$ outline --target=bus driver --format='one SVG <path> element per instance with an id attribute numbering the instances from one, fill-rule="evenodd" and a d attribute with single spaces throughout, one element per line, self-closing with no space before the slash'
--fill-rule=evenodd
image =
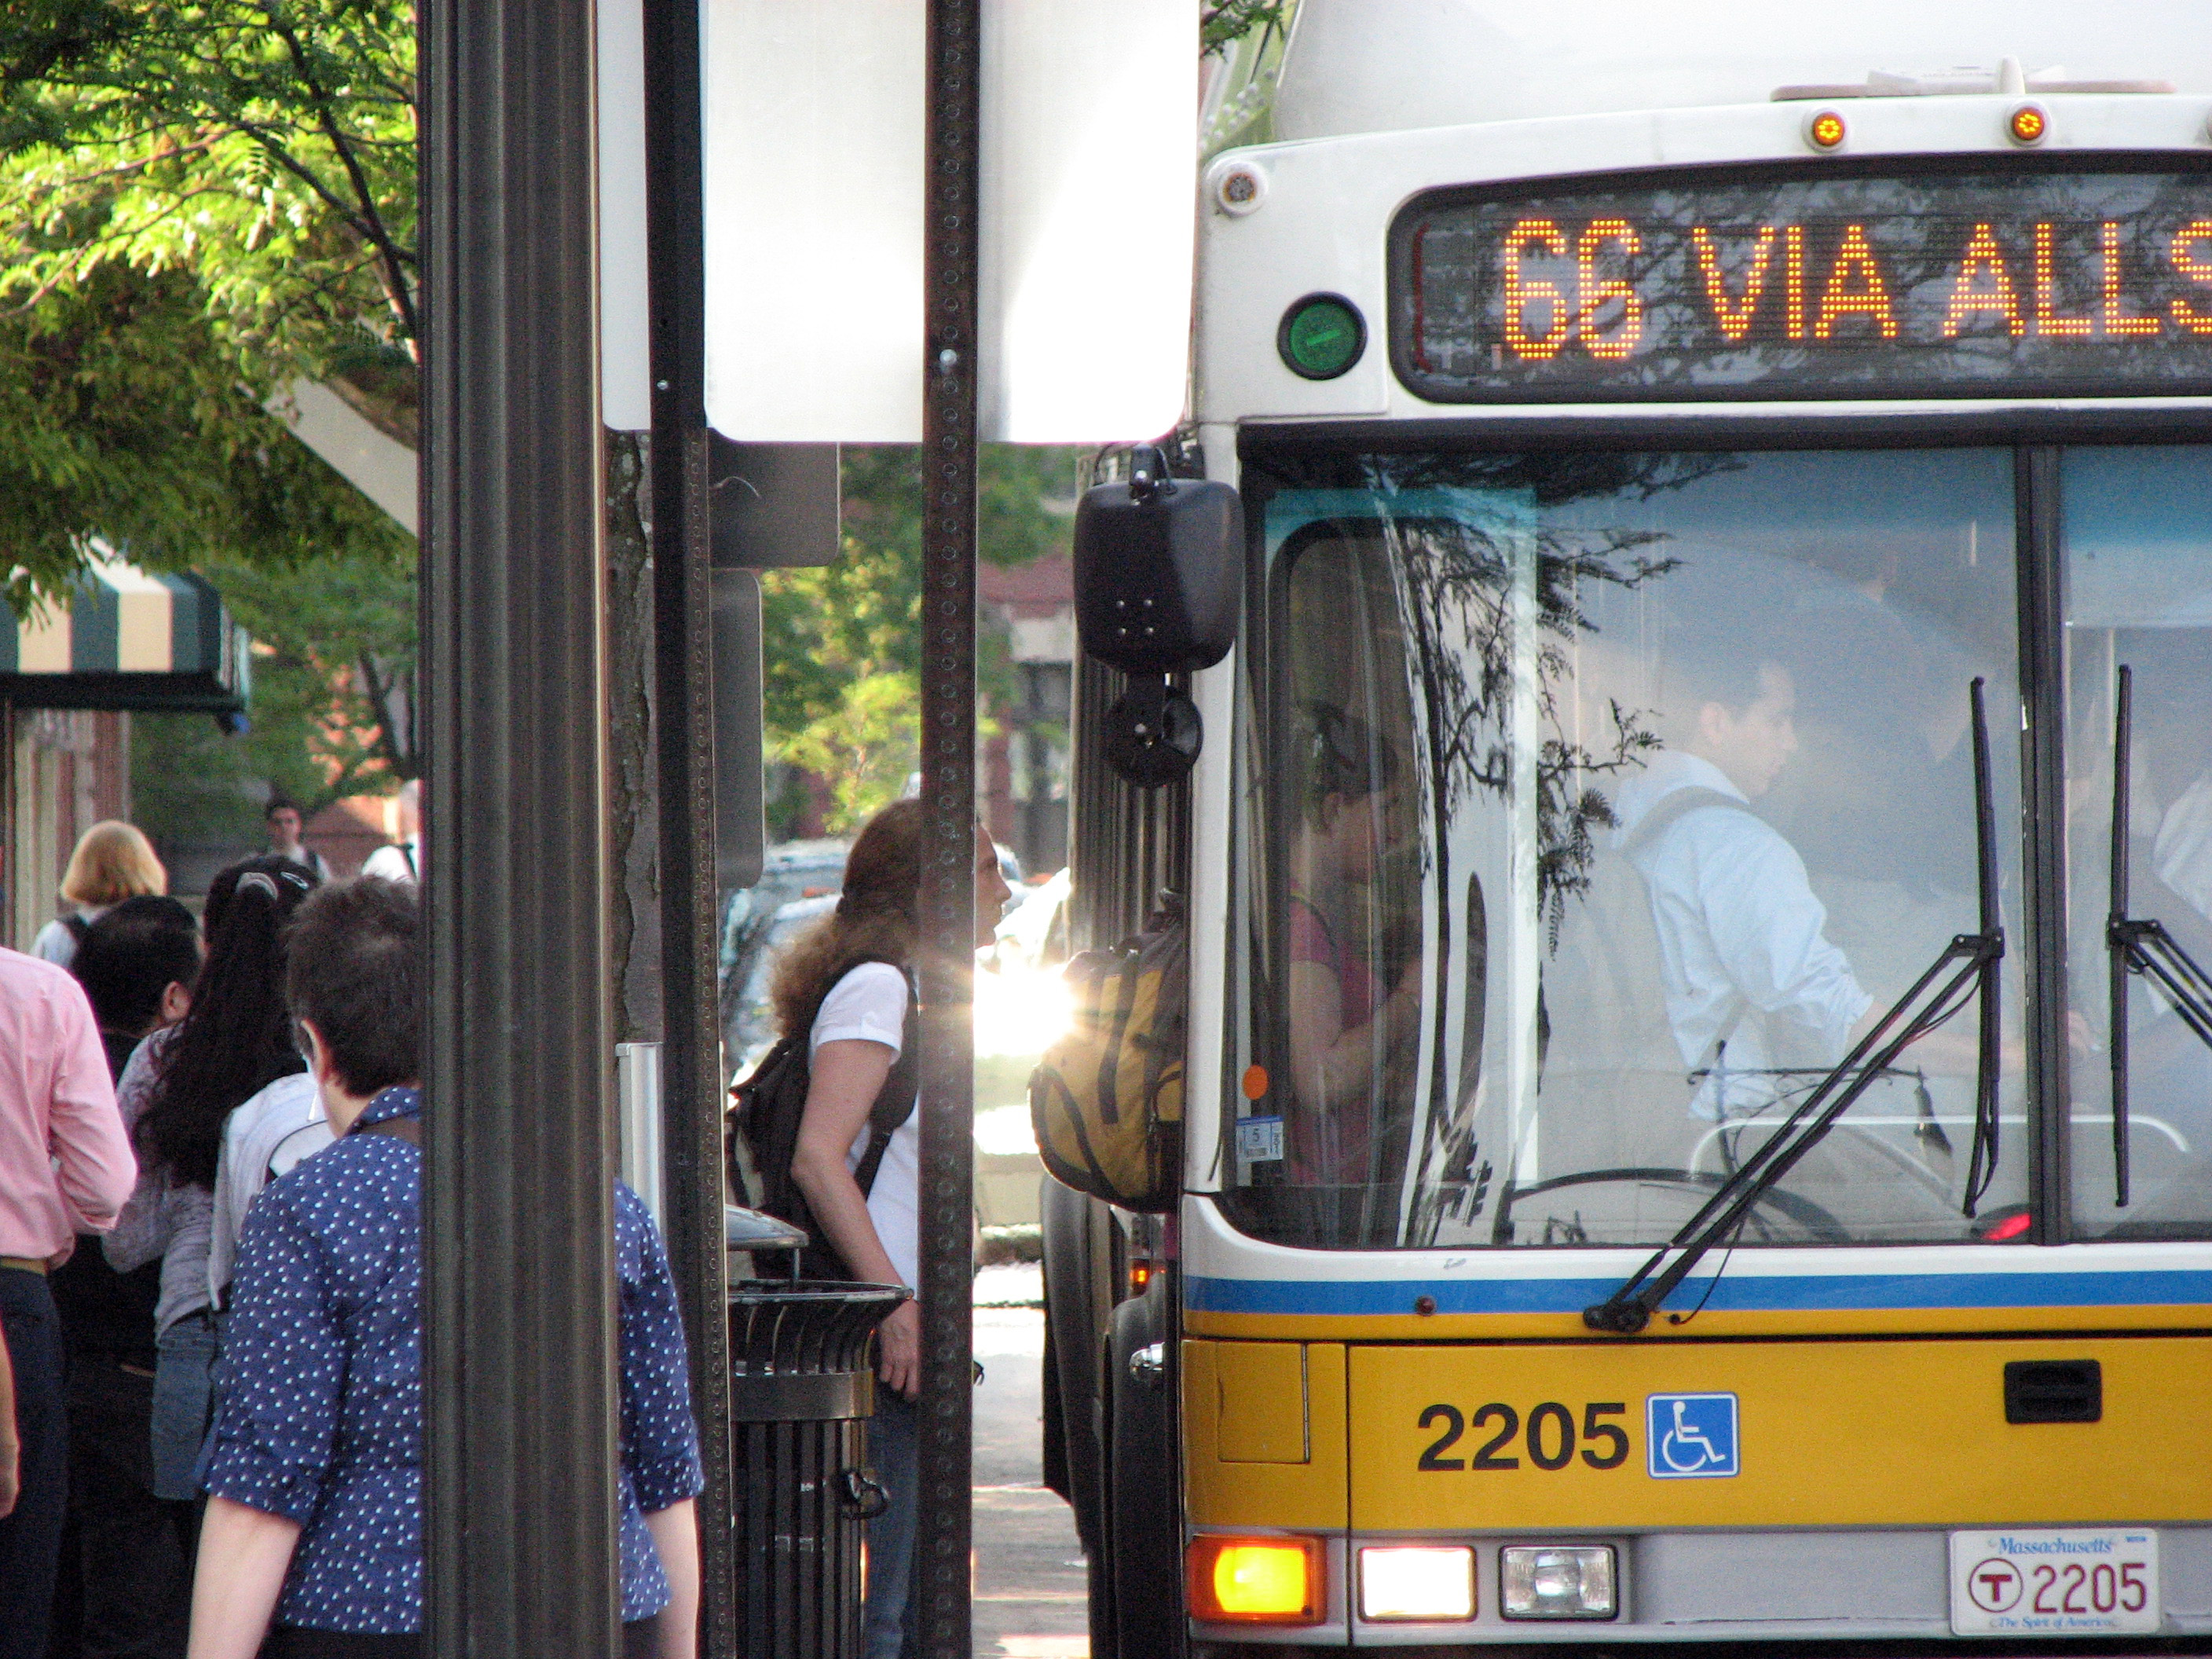
<path id="1" fill-rule="evenodd" d="M 1690 1109 L 1712 1121 L 1753 1114 L 1786 1092 L 1791 1072 L 1806 1083 L 1842 1058 L 1872 1003 L 1844 955 L 1825 935 L 1826 915 L 1795 848 L 1749 805 L 1769 790 L 1796 750 L 1793 679 L 1783 665 L 1718 646 L 1676 665 L 1672 743 L 1621 787 L 1616 806 L 1617 844 L 1643 880 L 1656 933 L 1668 1019 L 1683 1063 L 1703 1076 Z"/>

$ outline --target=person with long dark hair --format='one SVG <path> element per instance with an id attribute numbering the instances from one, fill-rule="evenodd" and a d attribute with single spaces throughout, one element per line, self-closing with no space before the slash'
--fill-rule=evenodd
<path id="1" fill-rule="evenodd" d="M 283 928 L 301 901 L 316 884 L 312 874 L 287 858 L 266 854 L 225 868 L 211 884 L 204 913 L 208 949 L 185 1020 L 141 1045 L 117 1091 L 143 1167 L 139 1187 L 106 1248 L 111 1264 L 124 1272 L 159 1256 L 162 1266 L 152 1429 L 155 1495 L 165 1500 L 191 1504 L 199 1496 L 196 1471 L 212 1411 L 212 1378 L 217 1344 L 207 1278 L 213 1192 L 224 1124 L 231 1111 L 274 1079 L 302 1070 L 283 994 Z"/>
<path id="2" fill-rule="evenodd" d="M 876 1155 L 872 1177 L 864 1191 L 858 1172 L 870 1155 L 871 1111 L 903 1048 L 911 973 L 920 951 L 921 802 L 903 799 L 875 814 L 853 844 L 836 910 L 791 945 L 775 974 L 773 996 L 783 1032 L 810 1031 L 810 1086 L 792 1165 L 792 1176 L 849 1275 L 862 1281 L 917 1286 L 919 1115 L 911 1111 Z M 886 1488 L 890 1506 L 872 1523 L 862 1650 L 868 1659 L 896 1659 L 901 1650 L 916 1519 L 917 1438 L 914 1404 L 920 1385 L 920 1315 L 911 1300 L 892 1312 L 879 1331 L 879 1373 L 884 1384 L 870 1428 L 870 1457 Z M 978 827 L 974 860 L 976 945 L 988 944 L 1008 893 L 993 844 Z"/>

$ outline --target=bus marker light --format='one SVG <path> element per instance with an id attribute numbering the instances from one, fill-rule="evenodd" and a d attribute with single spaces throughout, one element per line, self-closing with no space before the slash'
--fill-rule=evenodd
<path id="1" fill-rule="evenodd" d="M 1565 1619 L 1610 1620 L 1618 1611 L 1614 1549 L 1608 1546 L 1506 1547 L 1500 1551 L 1501 1612 L 1508 1619 L 1533 1620 Z"/>
<path id="2" fill-rule="evenodd" d="M 1267 175 L 1248 162 L 1237 161 L 1217 171 L 1211 181 L 1212 193 L 1218 210 L 1230 216 L 1244 216 L 1255 212 L 1264 204 L 1267 193 Z"/>
<path id="3" fill-rule="evenodd" d="M 1465 1621 L 1475 1616 L 1474 1552 L 1467 1546 L 1389 1546 L 1359 1549 L 1360 1616 L 1369 1621 Z"/>
<path id="4" fill-rule="evenodd" d="M 1350 301 L 1337 294 L 1316 293 L 1300 299 L 1285 312 L 1278 330 L 1278 351 L 1285 364 L 1302 378 L 1318 380 L 1336 378 L 1351 369 L 1363 356 L 1367 338 L 1364 319 Z"/>
<path id="5" fill-rule="evenodd" d="M 2008 123 L 2008 134 L 2015 143 L 2027 147 L 2040 144 L 2048 135 L 2048 118 L 2041 106 L 2031 103 L 2021 105 L 2013 110 Z"/>
<path id="6" fill-rule="evenodd" d="M 1842 115 L 1833 110 L 1821 109 L 1807 117 L 1803 130 L 1806 141 L 1813 149 L 1824 153 L 1837 151 L 1842 148 L 1848 135 L 1847 125 Z"/>
<path id="7" fill-rule="evenodd" d="M 1322 1621 L 1324 1573 L 1320 1540 L 1285 1538 L 1245 1539 L 1200 1536 L 1191 1540 L 1188 1559 L 1188 1588 L 1191 1616 L 1200 1621 L 1309 1625 Z"/>

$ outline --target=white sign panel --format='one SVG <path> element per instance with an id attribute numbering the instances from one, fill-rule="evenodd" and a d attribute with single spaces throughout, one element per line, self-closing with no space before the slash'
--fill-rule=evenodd
<path id="1" fill-rule="evenodd" d="M 597 0 L 597 33 L 601 385 L 603 424 L 615 430 L 643 431 L 651 426 L 647 237 L 642 0 Z"/>
<path id="2" fill-rule="evenodd" d="M 855 0 L 832 8 L 787 0 L 708 0 L 706 13 L 707 404 L 710 422 L 727 437 L 756 441 L 915 441 L 921 437 L 925 10 L 921 0 Z M 985 0 L 981 416 L 987 439 L 1078 443 L 1155 435 L 1172 427 L 1183 407 L 1192 269 L 1198 75 L 1197 5 L 1183 0 Z"/>
<path id="3" fill-rule="evenodd" d="M 985 437 L 1022 442 L 1091 442 L 1152 437 L 1172 428 L 1184 407 L 1191 315 L 1199 93 L 1198 8 L 1188 0 L 985 0 L 982 192 L 981 426 Z"/>

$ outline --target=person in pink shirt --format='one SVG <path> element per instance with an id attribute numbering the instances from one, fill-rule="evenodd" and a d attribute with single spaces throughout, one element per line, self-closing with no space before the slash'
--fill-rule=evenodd
<path id="1" fill-rule="evenodd" d="M 1290 858 L 1288 1000 L 1290 1062 L 1297 1111 L 1285 1115 L 1285 1164 L 1295 1184 L 1318 1188 L 1358 1187 L 1381 1178 L 1373 1167 L 1388 1115 L 1386 1077 L 1418 1031 L 1422 963 L 1418 951 L 1395 963 L 1387 961 L 1387 896 L 1376 891 L 1386 862 L 1405 842 L 1407 802 L 1395 753 L 1363 723 L 1330 703 L 1309 704 L 1302 744 L 1304 812 Z"/>
<path id="2" fill-rule="evenodd" d="M 16 1502 L 0 1528 L 0 1659 L 43 1659 L 64 1510 L 67 1447 L 65 1403 L 58 1320 L 46 1275 L 67 1257 L 78 1234 L 110 1231 L 136 1183 L 137 1164 L 117 1105 L 96 1023 L 82 988 L 66 970 L 27 955 L 0 948 L 0 1329 L 14 1382 L 14 1409 L 19 1462 Z"/>

